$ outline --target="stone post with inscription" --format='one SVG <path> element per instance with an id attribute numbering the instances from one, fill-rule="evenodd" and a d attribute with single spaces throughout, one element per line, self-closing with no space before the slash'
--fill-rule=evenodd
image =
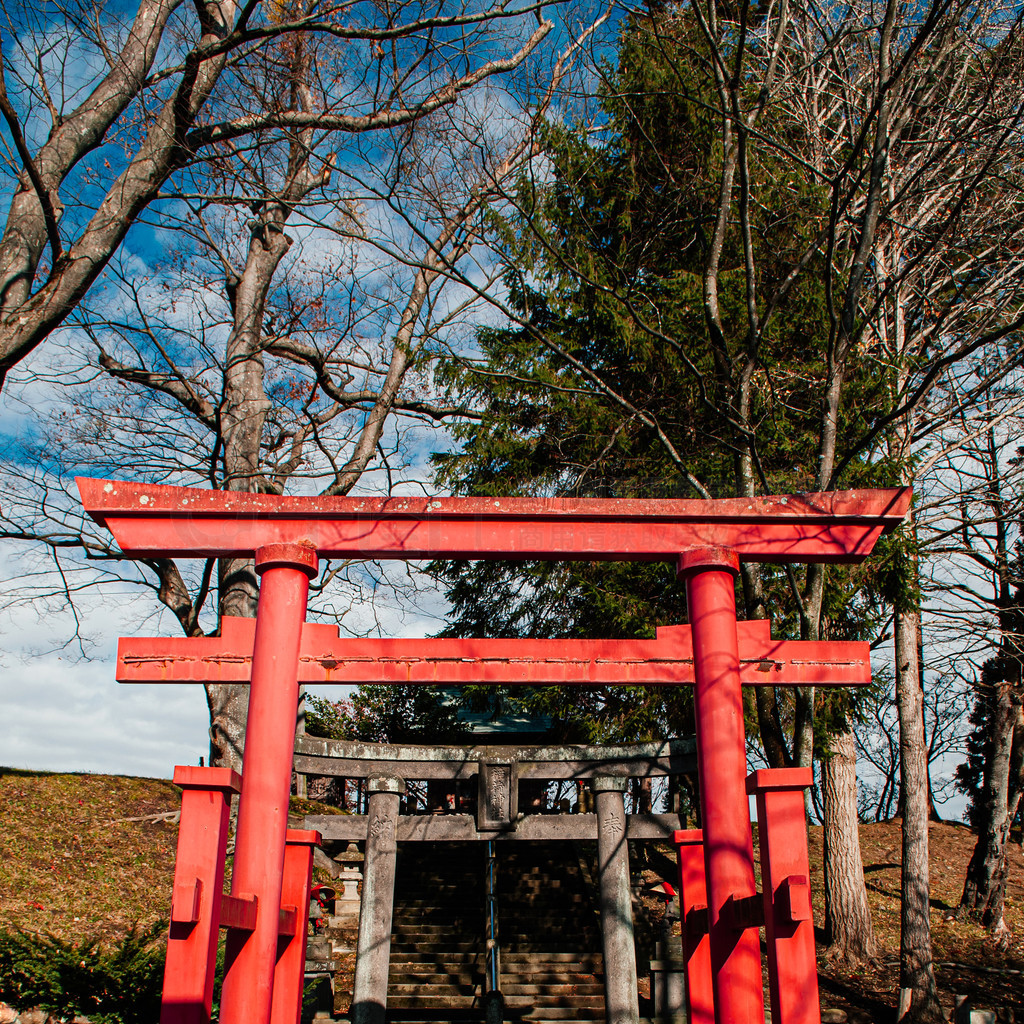
<path id="1" fill-rule="evenodd" d="M 624 793 L 628 780 L 623 777 L 597 777 L 592 782 L 598 821 L 598 862 L 605 979 L 606 1024 L 637 1024 L 639 1017 L 637 974 L 632 913 Z"/>
<path id="2" fill-rule="evenodd" d="M 351 1018 L 352 1024 L 384 1024 L 386 1004 L 394 898 L 394 891 L 397 845 L 396 832 L 400 798 L 405 793 L 405 782 L 398 778 L 371 778 L 368 782 L 368 819 L 362 896 L 359 923 Z"/>

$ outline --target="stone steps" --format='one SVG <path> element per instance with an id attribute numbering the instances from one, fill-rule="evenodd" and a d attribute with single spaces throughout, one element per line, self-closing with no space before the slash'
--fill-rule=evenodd
<path id="1" fill-rule="evenodd" d="M 466 954 L 472 954 L 480 951 L 483 944 L 476 942 L 466 942 L 462 943 L 438 941 L 432 941 L 425 936 L 421 941 L 406 940 L 392 943 L 392 955 L 395 959 L 416 957 L 426 951 L 431 953 Z"/>
<path id="2" fill-rule="evenodd" d="M 479 950 L 454 950 L 440 946 L 435 946 L 425 943 L 420 951 L 406 950 L 392 950 L 392 964 L 426 964 L 445 965 L 446 969 L 449 965 L 461 965 L 465 967 L 480 963 L 482 954 Z"/>
<path id="3" fill-rule="evenodd" d="M 604 1002 L 600 938 L 589 893 L 576 865 L 570 845 L 525 843 L 503 852 L 498 888 L 501 953 L 501 987 L 509 1020 L 563 1024 L 604 1020 Z"/>
<path id="4" fill-rule="evenodd" d="M 546 1005 L 534 1007 L 530 1010 L 522 1013 L 515 1012 L 505 1015 L 517 1021 L 524 1020 L 534 1022 L 558 1022 L 562 1024 L 573 1022 L 604 1021 L 604 1001 L 602 996 L 599 1006 L 591 1007 L 585 1007 L 574 1005 Z M 510 1011 L 515 1009 L 509 1006 Z"/>
<path id="5" fill-rule="evenodd" d="M 601 953 L 559 952 L 547 951 L 543 958 L 543 963 L 570 964 L 578 964 L 583 965 L 588 969 L 598 969 L 602 963 Z M 538 963 L 539 959 L 535 952 L 527 951 L 510 951 L 502 949 L 501 962 L 504 969 L 513 964 L 517 965 L 517 973 L 521 971 L 520 965 L 530 965 Z"/>
<path id="6" fill-rule="evenodd" d="M 590 894 L 565 844 L 516 843 L 499 849 L 497 866 L 501 988 L 506 1003 L 506 1020 L 545 1024 L 590 1024 L 604 1018 L 604 1005 L 600 935 Z M 419 1021 L 483 1021 L 485 984 L 485 939 L 484 849 L 470 844 L 405 844 L 399 850 L 388 992 L 387 1021 L 409 1024 Z"/>
<path id="7" fill-rule="evenodd" d="M 527 972 L 509 974 L 503 970 L 500 976 L 502 992 L 517 987 L 526 989 L 532 986 L 569 985 L 581 987 L 592 986 L 601 990 L 603 983 L 603 979 L 592 972 L 568 971 L 551 971 L 540 968 Z"/>
<path id="8" fill-rule="evenodd" d="M 501 990 L 508 1003 L 514 998 L 531 999 L 539 995 L 548 996 L 569 996 L 592 997 L 603 999 L 603 985 L 592 980 L 588 982 L 571 983 L 563 979 L 557 982 L 528 984 L 519 982 L 503 982 Z"/>
<path id="9" fill-rule="evenodd" d="M 483 990 L 483 853 L 473 845 L 409 844 L 399 849 L 387 1003 L 387 1021 L 482 1021 L 481 1001 Z"/>

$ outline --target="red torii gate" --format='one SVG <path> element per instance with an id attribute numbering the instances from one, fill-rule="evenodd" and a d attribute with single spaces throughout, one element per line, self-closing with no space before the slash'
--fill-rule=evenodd
<path id="1" fill-rule="evenodd" d="M 301 684 L 558 685 L 687 685 L 695 682 L 691 628 L 687 625 L 658 628 L 655 640 L 553 640 L 340 638 L 338 626 L 305 622 L 302 629 L 297 677 Z M 803 789 L 811 782 L 809 769 L 755 772 L 747 780 L 748 790 L 757 796 L 762 835 L 761 874 L 770 876 L 759 917 L 766 927 L 768 970 L 774 1022 L 781 1024 L 814 1024 L 820 1020 L 806 844 L 795 838 L 804 836 Z M 249 683 L 255 637 L 255 619 L 223 616 L 219 638 L 121 638 L 118 649 L 117 678 L 122 683 L 214 682 Z M 867 642 L 810 643 L 772 640 L 767 619 L 736 623 L 741 685 L 862 685 L 871 683 L 870 652 Z M 689 919 L 683 938 L 688 1016 L 691 1024 L 712 1024 L 714 1001 L 708 933 L 703 837 L 701 831 L 677 832 L 684 920 Z M 193 941 L 190 933 L 168 947 L 170 973 L 195 971 Z M 758 905 L 733 898 L 734 920 L 722 924 L 732 931 L 758 927 Z M 283 983 L 290 999 L 299 989 L 296 977 L 285 977 L 279 962 L 275 975 L 272 1020 L 277 1023 Z M 214 860 L 201 867 L 186 858 L 183 892 L 196 872 L 206 872 L 209 886 L 219 892 Z M 176 1007 L 161 1024 L 194 1024 L 197 1016 L 179 1014 Z M 609 999 L 624 997 L 625 979 L 609 988 Z M 698 743 L 703 736 L 698 712 Z M 635 976 L 630 999 L 635 1004 Z"/>
<path id="2" fill-rule="evenodd" d="M 857 561 L 868 555 L 879 535 L 901 522 L 911 500 L 908 489 L 723 500 L 287 498 L 93 480 L 78 481 L 86 511 L 112 531 L 124 553 L 151 557 L 253 555 L 262 580 L 252 650 L 244 780 L 240 803 L 231 896 L 269 909 L 229 933 L 228 967 L 224 982 L 221 1017 L 225 1024 L 269 1024 L 279 935 L 292 743 L 292 720 L 298 696 L 308 581 L 317 571 L 318 556 L 675 560 L 686 583 L 690 631 L 695 695 L 715 1024 L 748 1024 L 763 1020 L 758 930 L 746 908 L 755 897 L 751 832 L 747 810 L 739 638 L 735 613 L 734 578 L 741 558 L 752 561 Z M 808 649 L 803 662 L 827 669 L 823 683 L 838 683 L 828 644 Z M 298 1010 L 277 1005 L 274 1021 L 297 1020 Z M 743 652 L 760 667 L 767 656 L 763 650 Z M 455 641 L 501 645 L 508 641 Z M 664 674 L 659 683 L 683 682 Z"/>

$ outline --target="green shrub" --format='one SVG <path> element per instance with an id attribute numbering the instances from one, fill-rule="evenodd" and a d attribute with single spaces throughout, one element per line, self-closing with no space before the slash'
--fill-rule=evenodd
<path id="1" fill-rule="evenodd" d="M 164 925 L 159 922 L 141 934 L 135 927 L 112 949 L 103 950 L 96 940 L 68 942 L 51 935 L 0 931 L 0 998 L 21 1010 L 38 1006 L 61 1020 L 70 1020 L 77 1015 L 86 1016 L 98 1024 L 149 1024 L 158 1019 L 164 962 L 163 944 L 155 942 L 164 932 Z"/>

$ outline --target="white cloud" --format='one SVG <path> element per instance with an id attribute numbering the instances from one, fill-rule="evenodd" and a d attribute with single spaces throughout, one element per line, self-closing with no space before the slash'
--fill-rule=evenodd
<path id="1" fill-rule="evenodd" d="M 72 613 L 52 600 L 9 604 L 0 620 L 0 764 L 11 767 L 46 770 L 99 772 L 170 778 L 176 763 L 194 764 L 208 752 L 206 699 L 201 686 L 120 686 L 115 680 L 116 637 L 143 622 L 149 609 L 147 598 L 123 586 L 80 593 L 76 608 L 83 646 L 67 642 L 75 631 Z M 0 550 L 9 582 L 30 564 L 11 544 Z M 143 632 L 168 633 L 169 626 L 151 616 Z M 82 657 L 82 648 L 92 657 Z"/>
<path id="2" fill-rule="evenodd" d="M 200 686 L 128 687 L 115 683 L 113 661 L 76 662 L 56 655 L 34 657 L 6 667 L 0 689 L 0 762 L 7 766 L 30 769 L 95 772 L 169 778 L 175 764 L 195 764 L 207 751 L 207 712 L 204 694 Z"/>

